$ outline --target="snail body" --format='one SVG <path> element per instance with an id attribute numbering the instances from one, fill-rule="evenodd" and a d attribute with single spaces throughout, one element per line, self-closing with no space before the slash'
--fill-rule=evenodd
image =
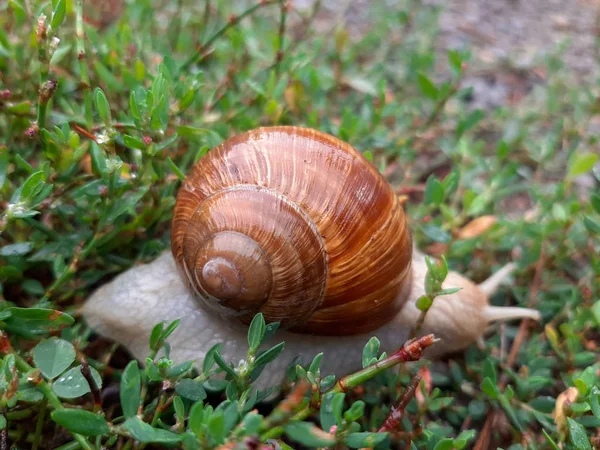
<path id="1" fill-rule="evenodd" d="M 170 338 L 172 360 L 200 360 L 216 342 L 224 342 L 222 356 L 237 363 L 247 353 L 247 325 L 259 311 L 267 322 L 281 322 L 281 330 L 274 338 L 287 343 L 284 352 L 257 380 L 262 387 L 279 382 L 287 365 L 300 355 L 308 361 L 318 353 L 325 352 L 323 373 L 345 374 L 360 367 L 362 348 L 371 336 L 378 336 L 383 351 L 391 352 L 403 343 L 420 317 L 415 301 L 423 294 L 427 269 L 423 256 L 413 248 L 404 212 L 389 184 L 365 158 L 348 144 L 318 131 L 294 127 L 273 127 L 254 130 L 229 139 L 202 158 L 191 171 L 179 191 L 172 224 L 171 249 L 152 262 L 130 269 L 96 291 L 85 304 L 82 312 L 92 329 L 124 345 L 141 361 L 148 355 L 148 340 L 153 326 L 162 320 L 182 319 L 180 325 Z M 521 308 L 499 308 L 488 305 L 488 297 L 510 273 L 513 267 L 508 265 L 479 286 L 454 271 L 449 273 L 443 288 L 460 287 L 462 291 L 436 298 L 420 330 L 442 339 L 425 353 L 434 358 L 464 348 L 481 337 L 491 321 L 525 317 L 540 318 L 537 311 Z"/>

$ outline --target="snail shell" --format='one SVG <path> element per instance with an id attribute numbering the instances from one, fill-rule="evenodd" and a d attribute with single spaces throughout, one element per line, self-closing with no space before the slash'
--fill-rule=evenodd
<path id="1" fill-rule="evenodd" d="M 171 248 L 180 274 L 202 307 L 225 318 L 236 318 L 246 325 L 260 311 L 268 322 L 279 321 L 282 327 L 297 332 L 325 335 L 357 334 L 375 330 L 396 316 L 408 298 L 411 287 L 412 243 L 404 212 L 391 187 L 372 164 L 360 153 L 343 141 L 317 130 L 282 126 L 256 129 L 233 137 L 211 151 L 194 166 L 179 191 L 172 223 Z"/>

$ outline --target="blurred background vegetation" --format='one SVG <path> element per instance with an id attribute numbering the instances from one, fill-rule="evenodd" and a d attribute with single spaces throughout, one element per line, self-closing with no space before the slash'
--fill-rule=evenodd
<path id="1" fill-rule="evenodd" d="M 519 64 L 509 56 L 490 62 L 485 53 L 467 46 L 440 45 L 441 6 L 419 0 L 354 2 L 351 16 L 327 2 L 246 1 L 72 0 L 10 0 L 0 3 L 0 327 L 3 331 L 0 376 L 0 448 L 117 448 L 170 447 L 211 448 L 227 443 L 227 448 L 354 447 L 440 449 L 589 449 L 600 446 L 600 173 L 598 143 L 600 105 L 596 55 L 586 54 L 586 77 L 572 69 L 573 56 L 568 41 Z M 540 309 L 544 323 L 501 324 L 486 339 L 484 348 L 473 347 L 438 364 L 424 361 L 380 374 L 320 411 L 298 420 L 285 415 L 279 435 L 263 432 L 282 404 L 266 403 L 252 414 L 258 395 L 238 389 L 233 375 L 226 384 L 210 380 L 220 365 L 209 360 L 200 374 L 187 365 L 173 372 L 166 359 L 156 359 L 139 371 L 122 348 L 94 335 L 79 318 L 79 307 L 92 290 L 133 265 L 150 261 L 169 246 L 169 223 L 179 183 L 191 166 L 213 146 L 244 130 L 275 123 L 308 126 L 338 136 L 366 154 L 390 181 L 404 202 L 418 246 L 433 256 L 445 255 L 450 267 L 479 282 L 509 260 L 519 265 L 514 282 L 492 298 L 494 305 L 515 304 Z M 381 437 L 376 432 L 417 371 L 423 380 L 394 432 Z M 378 358 L 377 348 L 367 346 L 365 353 Z M 65 383 L 68 370 L 80 384 Z M 318 361 L 308 369 L 314 382 Z M 490 99 L 500 84 L 501 100 Z"/>

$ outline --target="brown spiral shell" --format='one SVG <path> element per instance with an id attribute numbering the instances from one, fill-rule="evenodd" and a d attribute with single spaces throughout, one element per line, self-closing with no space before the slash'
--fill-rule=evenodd
<path id="1" fill-rule="evenodd" d="M 345 335 L 373 331 L 398 314 L 410 291 L 412 244 L 404 213 L 391 187 L 370 162 L 351 146 L 332 136 L 312 129 L 282 126 L 256 129 L 231 138 L 212 150 L 194 166 L 179 191 L 173 217 L 171 242 L 173 254 L 182 275 L 203 308 L 248 323 L 256 313 L 263 312 L 266 322 L 279 321 L 283 327 L 299 332 L 327 335 Z"/>

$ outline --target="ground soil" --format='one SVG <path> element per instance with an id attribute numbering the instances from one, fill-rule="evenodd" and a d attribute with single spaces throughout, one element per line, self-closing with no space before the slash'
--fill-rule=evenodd
<path id="1" fill-rule="evenodd" d="M 597 25 L 600 7 L 598 0 L 422 0 L 424 4 L 441 6 L 440 25 L 441 30 L 438 46 L 440 65 L 437 76 L 443 77 L 446 69 L 444 62 L 446 49 L 471 48 L 473 59 L 469 77 L 465 82 L 474 88 L 474 107 L 489 109 L 519 100 L 544 75 L 541 69 L 545 56 L 555 51 L 560 44 L 568 43 L 569 47 L 563 58 L 566 67 L 576 81 L 592 81 L 599 73 L 597 61 L 600 53 L 597 49 Z M 349 31 L 356 37 L 368 30 L 371 20 L 368 6 L 369 0 L 322 0 L 316 27 L 328 31 L 336 20 L 344 20 Z M 316 0 L 293 0 L 294 7 L 301 10 L 310 9 Z M 370 0 L 385 3 L 392 9 L 406 2 L 399 0 Z"/>

